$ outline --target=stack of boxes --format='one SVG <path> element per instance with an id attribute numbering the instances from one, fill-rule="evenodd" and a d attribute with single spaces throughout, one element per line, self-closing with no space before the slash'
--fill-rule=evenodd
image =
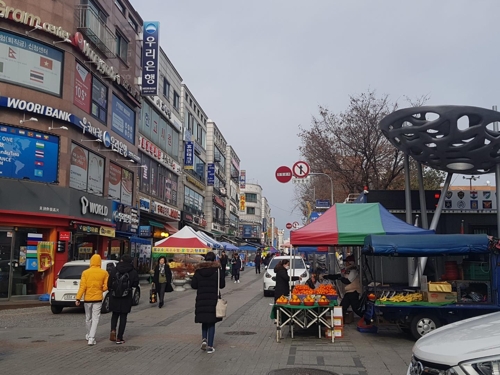
<path id="1" fill-rule="evenodd" d="M 335 338 L 343 338 L 344 332 L 344 323 L 343 312 L 342 307 L 334 307 L 334 331 L 333 333 Z"/>

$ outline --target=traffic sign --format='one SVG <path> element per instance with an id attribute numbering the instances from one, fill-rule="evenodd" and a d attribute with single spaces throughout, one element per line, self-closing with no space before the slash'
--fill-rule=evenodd
<path id="1" fill-rule="evenodd" d="M 286 229 L 292 229 L 293 226 L 292 223 L 286 223 Z"/>
<path id="2" fill-rule="evenodd" d="M 308 163 L 304 161 L 299 161 L 294 164 L 292 169 L 293 173 L 294 176 L 298 178 L 304 178 L 308 176 L 310 172 L 310 167 Z"/>
<path id="3" fill-rule="evenodd" d="M 296 220 L 293 224 L 293 228 L 295 229 L 299 228 L 299 224 L 300 225 Z"/>
<path id="4" fill-rule="evenodd" d="M 276 170 L 275 175 L 276 179 L 280 182 L 282 183 L 286 183 L 290 181 L 292 178 L 292 173 L 291 169 L 287 166 L 281 166 Z"/>

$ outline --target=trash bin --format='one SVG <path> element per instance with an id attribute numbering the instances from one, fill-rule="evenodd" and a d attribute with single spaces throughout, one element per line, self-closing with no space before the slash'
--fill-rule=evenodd
<path id="1" fill-rule="evenodd" d="M 15 286 L 15 294 L 18 295 L 26 295 L 26 285 L 22 283 L 16 283 Z"/>

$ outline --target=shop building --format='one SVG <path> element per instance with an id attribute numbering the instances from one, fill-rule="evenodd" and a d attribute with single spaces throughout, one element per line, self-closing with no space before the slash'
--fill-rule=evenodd
<path id="1" fill-rule="evenodd" d="M 184 154 L 183 163 L 183 178 L 181 182 L 182 209 L 181 226 L 187 225 L 191 226 L 196 230 L 200 230 L 210 233 L 204 210 L 207 197 L 207 169 L 206 164 L 207 133 L 206 124 L 208 117 L 192 94 L 187 86 L 183 83 L 182 88 L 182 95 L 180 100 L 181 110 L 184 122 L 183 135 L 183 150 Z"/>
<path id="2" fill-rule="evenodd" d="M 20 0 L 1 1 L 5 9 L 0 28 L 0 47 L 4 52 L 0 64 L 0 106 L 2 110 L 0 125 L 0 228 L 0 299 L 19 294 L 36 294 L 49 292 L 55 276 L 65 261 L 88 258 L 95 252 L 107 257 L 131 252 L 138 227 L 136 191 L 135 183 L 140 162 L 136 124 L 141 103 L 139 88 L 134 83 L 140 74 L 142 20 L 127 0 L 109 2 L 93 0 L 28 3 Z"/>
<path id="3" fill-rule="evenodd" d="M 228 145 L 226 149 L 226 175 L 228 183 L 227 184 L 227 192 L 226 219 L 228 219 L 227 232 L 227 236 L 223 236 L 223 240 L 229 241 L 236 244 L 240 241 L 239 234 L 239 194 L 240 160 L 232 146 Z"/>
<path id="4" fill-rule="evenodd" d="M 263 225 L 262 188 L 261 185 L 245 182 L 242 189 L 242 178 L 240 174 L 240 207 L 239 223 L 240 237 L 246 242 L 262 244 L 263 235 L 262 231 Z M 246 178 L 246 174 L 242 174 L 242 175 Z"/>

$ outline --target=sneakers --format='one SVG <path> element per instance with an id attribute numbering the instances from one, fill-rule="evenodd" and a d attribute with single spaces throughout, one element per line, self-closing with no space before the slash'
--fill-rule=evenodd
<path id="1" fill-rule="evenodd" d="M 113 329 L 110 333 L 110 341 L 112 341 L 116 342 L 116 331 L 114 330 Z"/>
<path id="2" fill-rule="evenodd" d="M 201 346 L 201 350 L 206 350 L 207 348 L 207 343 L 206 339 L 203 339 L 202 342 Z"/>
<path id="3" fill-rule="evenodd" d="M 237 280 L 237 283 L 240 283 L 240 280 Z"/>
<path id="4" fill-rule="evenodd" d="M 237 281 L 234 281 L 234 283 L 237 283 Z"/>
<path id="5" fill-rule="evenodd" d="M 91 346 L 96 345 L 96 341 L 95 338 L 89 338 L 88 341 L 88 345 Z"/>
<path id="6" fill-rule="evenodd" d="M 116 344 L 124 344 L 125 342 L 126 341 L 122 339 L 120 340 L 119 338 L 116 342 Z"/>
<path id="7" fill-rule="evenodd" d="M 88 341 L 89 340 L 89 336 L 87 333 L 85 336 L 85 340 Z"/>
<path id="8" fill-rule="evenodd" d="M 211 354 L 215 352 L 215 348 L 211 347 L 207 347 L 206 352 L 206 353 Z"/>

